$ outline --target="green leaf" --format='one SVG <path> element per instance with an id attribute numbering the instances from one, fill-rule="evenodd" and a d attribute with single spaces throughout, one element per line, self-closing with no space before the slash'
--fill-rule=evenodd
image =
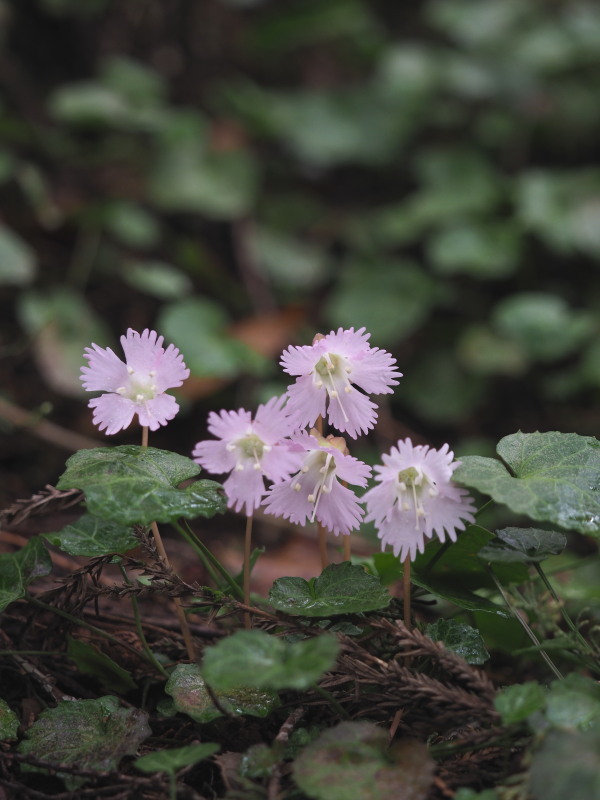
<path id="1" fill-rule="evenodd" d="M 207 688 L 199 666 L 195 664 L 177 664 L 165 685 L 165 692 L 173 698 L 175 710 L 186 714 L 198 723 L 207 723 L 221 716 L 222 712 L 215 705 Z M 238 715 L 246 714 L 257 717 L 265 717 L 280 704 L 278 695 L 272 691 L 239 685 L 223 691 L 210 685 L 219 704 L 227 712 Z"/>
<path id="2" fill-rule="evenodd" d="M 310 639 L 289 643 L 259 630 L 237 632 L 205 650 L 202 668 L 202 674 L 211 687 L 224 691 L 241 687 L 268 688 L 274 690 L 287 688 L 294 689 L 305 689 L 314 685 L 325 671 L 334 666 L 339 647 L 337 640 L 334 636 L 324 634 Z"/>
<path id="3" fill-rule="evenodd" d="M 199 140 L 182 139 L 176 142 L 166 142 L 155 158 L 148 188 L 151 199 L 162 211 L 199 213 L 214 219 L 230 219 L 242 216 L 251 208 L 255 197 L 258 173 L 256 163 L 249 153 L 243 150 L 208 151 Z"/>
<path id="4" fill-rule="evenodd" d="M 594 723 L 600 729 L 600 686 L 595 680 L 576 673 L 571 673 L 562 680 L 553 682 L 548 693 L 546 715 L 549 722 L 556 727 L 584 730 Z"/>
<path id="5" fill-rule="evenodd" d="M 491 375 L 498 374 L 512 376 L 522 375 L 528 367 L 529 359 L 521 346 L 515 341 L 506 339 L 490 330 L 487 326 L 476 324 L 464 328 L 459 340 L 458 353 L 461 362 L 472 372 L 479 375 Z"/>
<path id="6" fill-rule="evenodd" d="M 108 232 L 121 243 L 129 247 L 137 249 L 148 249 L 156 246 L 160 237 L 160 227 L 155 217 L 150 214 L 142 207 L 134 203 L 123 201 L 112 201 L 103 210 L 103 222 Z M 124 269 L 122 278 L 129 280 L 128 269 Z"/>
<path id="7" fill-rule="evenodd" d="M 151 733 L 146 712 L 133 708 L 120 708 L 118 699 L 111 695 L 92 700 L 79 700 L 61 701 L 56 707 L 45 710 L 27 731 L 25 740 L 19 744 L 18 751 L 23 754 L 33 754 L 37 759 L 51 763 L 68 765 L 85 770 L 104 772 L 116 770 L 123 756 L 135 754 L 139 746 Z M 77 788 L 86 781 L 76 776 L 58 773 L 70 791 Z"/>
<path id="8" fill-rule="evenodd" d="M 529 774 L 529 789 L 533 800 L 596 800 L 600 797 L 600 726 L 596 725 L 588 731 L 550 730 L 544 738 L 541 745 L 534 753 Z"/>
<path id="9" fill-rule="evenodd" d="M 149 447 L 125 445 L 79 451 L 67 460 L 67 468 L 57 483 L 59 489 L 78 488 L 84 491 L 90 514 L 126 525 L 173 521 L 179 518 L 209 517 L 224 511 L 226 503 L 222 487 L 216 482 L 207 480 L 197 481 L 182 489 L 177 488 L 182 481 L 195 477 L 201 469 L 190 459 L 171 452 Z"/>
<path id="10" fill-rule="evenodd" d="M 517 684 L 506 687 L 499 692 L 494 699 L 495 708 L 500 713 L 503 723 L 507 725 L 524 721 L 533 713 L 543 709 L 546 703 L 546 692 L 540 684 L 532 681 L 521 684 Z"/>
<path id="11" fill-rule="evenodd" d="M 328 565 L 319 577 L 307 581 L 299 577 L 284 577 L 275 581 L 269 593 L 268 602 L 275 608 L 286 613 L 310 617 L 327 617 L 340 614 L 362 613 L 387 607 L 391 599 L 389 594 L 378 578 L 368 573 L 360 566 L 353 565 L 349 562 Z"/>
<path id="12" fill-rule="evenodd" d="M 9 740 L 16 739 L 19 725 L 19 719 L 15 713 L 4 699 L 0 698 L 0 740 Z"/>
<path id="13" fill-rule="evenodd" d="M 497 446 L 497 452 L 512 471 L 512 475 L 500 461 L 477 456 L 465 456 L 452 477 L 455 481 L 489 495 L 498 502 L 506 504 L 515 512 L 528 515 L 532 519 L 551 522 L 565 528 L 600 537 L 600 443 L 597 439 L 570 433 L 551 432 L 526 434 L 519 432 L 503 438 Z"/>
<path id="14" fill-rule="evenodd" d="M 485 280 L 503 278 L 515 272 L 519 265 L 521 240 L 519 230 L 512 224 L 501 223 L 487 224 L 469 224 L 461 223 L 443 228 L 435 233 L 429 241 L 428 254 L 436 271 L 443 276 L 462 273 Z"/>
<path id="15" fill-rule="evenodd" d="M 500 800 L 494 789 L 488 789 L 481 792 L 478 792 L 469 788 L 460 788 L 454 796 L 454 800 Z"/>
<path id="16" fill-rule="evenodd" d="M 35 536 L 20 550 L 13 554 L 0 554 L 0 612 L 4 610 L 10 603 L 25 596 L 27 587 L 34 579 L 51 574 L 52 568 L 52 562 L 42 536 Z"/>
<path id="17" fill-rule="evenodd" d="M 167 263 L 151 260 L 153 261 L 126 261 L 122 276 L 127 283 L 135 288 L 161 300 L 171 300 L 186 297 L 193 291 L 192 282 L 186 274 Z"/>
<path id="18" fill-rule="evenodd" d="M 479 557 L 486 561 L 497 562 L 516 562 L 527 563 L 540 562 L 552 555 L 557 555 L 563 551 L 567 543 L 565 535 L 558 532 L 530 528 L 526 529 L 522 528 L 508 527 L 508 528 L 496 531 L 496 537 L 488 542 L 478 553 Z"/>
<path id="19" fill-rule="evenodd" d="M 357 324 L 357 320 L 369 330 L 376 341 L 396 343 L 418 330 L 428 317 L 436 299 L 435 285 L 425 271 L 409 261 L 383 261 L 373 259 L 355 260 L 345 265 L 338 281 L 336 290 L 327 308 L 327 314 L 333 326 L 349 327 Z M 377 280 L 373 280 L 374 269 L 377 273 Z"/>
<path id="20" fill-rule="evenodd" d="M 265 362 L 264 358 L 230 335 L 227 330 L 229 320 L 222 306 L 216 302 L 205 298 L 189 297 L 164 306 L 159 316 L 159 328 L 181 351 L 186 353 L 186 362 L 193 375 L 200 377 L 232 377 L 240 374 L 257 372 Z M 202 347 L 198 347 L 198 342 L 202 342 Z"/>
<path id="21" fill-rule="evenodd" d="M 133 680 L 130 672 L 121 667 L 109 657 L 92 644 L 68 636 L 67 654 L 72 658 L 80 672 L 98 679 L 103 690 L 123 693 L 136 688 L 137 684 Z"/>
<path id="22" fill-rule="evenodd" d="M 500 334 L 517 343 L 531 358 L 546 362 L 559 359 L 581 348 L 585 341 L 591 337 L 595 330 L 595 321 L 589 312 L 571 310 L 564 299 L 556 295 L 537 292 L 531 292 L 512 295 L 502 300 L 494 309 L 492 315 L 492 325 Z"/>
<path id="23" fill-rule="evenodd" d="M 147 773 L 164 772 L 172 776 L 179 770 L 187 766 L 191 766 L 210 757 L 220 749 L 220 744 L 208 742 L 210 743 L 194 744 L 172 749 L 166 749 L 147 754 L 136 759 L 134 766 L 141 771 Z"/>
<path id="24" fill-rule="evenodd" d="M 307 746 L 296 759 L 293 766 L 294 779 L 302 791 L 315 800 L 380 800 L 385 797 L 406 800 L 426 800 L 433 780 L 435 765 L 425 745 L 415 740 L 403 739 L 395 741 L 388 747 L 388 735 L 384 729 L 368 722 L 343 722 L 323 732 L 318 739 Z"/>
<path id="25" fill-rule="evenodd" d="M 35 276 L 36 266 L 36 257 L 33 250 L 15 233 L 4 225 L 0 225 L 0 285 L 13 285 L 22 286 L 31 282 Z"/>
<path id="26" fill-rule="evenodd" d="M 86 513 L 75 522 L 68 525 L 60 531 L 49 533 L 44 535 L 51 544 L 70 554 L 88 557 L 95 557 L 115 553 L 124 553 L 135 548 L 139 543 L 132 531 L 131 527 L 102 519 Z"/>
<path id="27" fill-rule="evenodd" d="M 493 538 L 493 533 L 478 525 L 470 525 L 458 535 L 456 543 L 444 544 L 436 539 L 428 543 L 423 554 L 417 554 L 413 564 L 413 572 L 420 577 L 426 578 L 433 577 L 455 583 L 462 588 L 472 590 L 482 588 L 493 589 L 495 585 L 487 573 L 478 556 L 479 550 Z M 503 582 L 523 583 L 528 577 L 527 569 L 515 564 L 502 568 L 498 574 Z"/>
<path id="28" fill-rule="evenodd" d="M 293 236 L 282 233 L 273 228 L 262 226 L 255 231 L 251 244 L 256 265 L 269 279 L 280 285 L 291 285 L 295 291 L 313 288 L 323 283 L 327 278 L 330 270 L 325 250 L 313 243 L 305 241 L 298 235 Z"/>
<path id="29" fill-rule="evenodd" d="M 33 340 L 36 361 L 48 384 L 59 393 L 80 399 L 85 394 L 79 376 L 84 348 L 92 341 L 103 346 L 112 342 L 106 325 L 90 306 L 81 292 L 59 285 L 54 288 L 48 287 L 43 291 L 28 291 L 21 294 L 18 300 L 17 311 L 21 324 Z"/>
<path id="30" fill-rule="evenodd" d="M 478 630 L 464 623 L 440 618 L 434 623 L 427 625 L 425 632 L 432 640 L 443 642 L 447 649 L 462 657 L 467 663 L 480 665 L 490 658 L 489 654 L 486 649 L 482 638 Z"/>

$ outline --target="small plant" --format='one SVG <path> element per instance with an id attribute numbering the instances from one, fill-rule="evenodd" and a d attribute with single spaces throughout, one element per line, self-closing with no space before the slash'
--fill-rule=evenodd
<path id="1" fill-rule="evenodd" d="M 344 434 L 354 440 L 374 429 L 378 409 L 368 394 L 390 394 L 401 376 L 390 353 L 371 346 L 365 329 L 340 329 L 283 352 L 280 364 L 297 380 L 253 412 L 244 409 L 210 412 L 207 429 L 216 438 L 189 445 L 193 458 L 149 446 L 148 435 L 174 418 L 179 405 L 167 391 L 181 386 L 189 374 L 181 353 L 154 331 L 129 331 L 121 339 L 126 361 L 94 344 L 86 349 L 82 380 L 86 390 L 104 392 L 89 402 L 100 430 L 111 436 L 139 418 L 142 444 L 82 450 L 72 455 L 56 486 L 3 512 L 7 523 L 39 511 L 81 504 L 82 515 L 61 530 L 33 538 L 17 552 L 0 556 L 0 609 L 4 611 L 2 663 L 20 672 L 16 685 L 5 683 L 0 702 L 0 729 L 9 761 L 0 786 L 39 793 L 40 776 L 52 775 L 63 797 L 95 789 L 104 796 L 176 797 L 179 790 L 232 798 L 264 797 L 371 800 L 386 795 L 415 800 L 454 796 L 463 800 L 560 800 L 559 754 L 564 746 L 579 769 L 572 800 L 598 796 L 592 766 L 600 729 L 600 651 L 591 615 L 582 607 L 574 620 L 542 561 L 560 558 L 568 540 L 554 525 L 576 535 L 600 536 L 600 443 L 594 438 L 556 432 L 515 433 L 500 440 L 497 459 L 470 455 L 456 461 L 448 443 L 438 450 L 403 438 L 383 456 L 370 489 L 371 466 L 350 454 Z M 309 579 L 279 575 L 266 599 L 251 592 L 252 520 L 258 512 L 301 525 L 317 524 L 323 572 Z M 223 513 L 226 507 L 247 517 L 242 581 L 230 574 L 194 527 L 194 521 Z M 172 565 L 157 524 L 168 524 L 204 567 L 206 583 L 190 585 Z M 45 540 L 69 555 L 87 556 L 90 560 L 43 594 L 31 586 L 53 569 Z M 503 687 L 490 652 L 528 662 L 532 680 Z M 373 521 L 382 551 L 352 557 L 349 542 Z M 95 611 L 107 597 L 131 608 L 116 630 Z M 33 685 L 40 698 L 33 723 L 19 731 L 17 711 Z M 521 526 L 488 529 L 478 519 L 497 504 Z M 176 611 L 180 632 L 154 620 L 148 598 Z M 343 541 L 341 560 L 331 564 L 329 533 Z M 226 477 L 224 485 L 199 477 L 200 468 Z M 435 622 L 428 602 L 439 604 Z M 523 527 L 527 517 L 539 527 Z"/>

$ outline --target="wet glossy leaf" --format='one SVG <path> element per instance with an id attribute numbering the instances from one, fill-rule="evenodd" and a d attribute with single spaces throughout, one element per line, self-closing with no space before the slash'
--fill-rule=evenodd
<path id="1" fill-rule="evenodd" d="M 86 513 L 75 522 L 66 526 L 61 531 L 45 534 L 45 536 L 51 544 L 72 555 L 91 557 L 106 555 L 110 553 L 124 553 L 136 547 L 139 543 L 130 526 L 125 526 L 119 523 L 104 520 Z"/>
<path id="2" fill-rule="evenodd" d="M 116 770 L 122 757 L 135 754 L 139 746 L 151 733 L 146 712 L 133 708 L 121 708 L 117 697 L 105 696 L 92 700 L 79 700 L 61 701 L 56 707 L 45 710 L 27 731 L 25 740 L 20 743 L 18 749 L 20 753 L 33 755 L 38 759 L 51 763 L 68 765 L 82 769 L 102 772 Z M 71 791 L 86 781 L 76 776 L 58 773 Z"/>
<path id="3" fill-rule="evenodd" d="M 4 699 L 0 698 L 0 740 L 9 740 L 16 739 L 19 725 L 19 719 L 15 713 Z"/>
<path id="4" fill-rule="evenodd" d="M 136 684 L 132 678 L 131 673 L 121 667 L 108 656 L 93 645 L 69 636 L 68 640 L 67 653 L 73 660 L 81 673 L 98 679 L 103 690 L 108 691 L 123 693 L 136 688 Z"/>
<path id="5" fill-rule="evenodd" d="M 447 649 L 462 657 L 467 663 L 477 665 L 485 663 L 490 657 L 485 647 L 481 635 L 478 630 L 464 623 L 446 619 L 439 619 L 434 623 L 427 625 L 425 632 L 429 637 L 435 641 L 443 642 Z"/>
<path id="6" fill-rule="evenodd" d="M 302 791 L 315 800 L 379 800 L 383 797 L 407 800 L 426 800 L 433 778 L 435 765 L 425 745 L 417 741 L 406 739 L 397 740 L 388 748 L 388 738 L 385 730 L 369 722 L 343 722 L 325 731 L 304 749 L 294 762 L 293 771 L 294 779 Z"/>
<path id="7" fill-rule="evenodd" d="M 496 531 L 496 537 L 490 540 L 478 553 L 479 557 L 487 561 L 508 563 L 513 562 L 529 563 L 540 562 L 552 555 L 556 555 L 562 552 L 566 546 L 567 542 L 565 535 L 559 532 L 528 528 L 518 528 L 511 527 Z"/>
<path id="8" fill-rule="evenodd" d="M 259 630 L 237 632 L 205 650 L 202 666 L 202 674 L 211 687 L 224 691 L 241 687 L 268 688 L 274 690 L 287 688 L 294 689 L 305 689 L 315 684 L 325 671 L 334 665 L 339 647 L 337 639 L 333 636 L 325 634 L 312 638 L 290 643 Z"/>
<path id="9" fill-rule="evenodd" d="M 175 710 L 186 714 L 198 723 L 207 723 L 221 716 L 222 712 L 215 705 L 207 689 L 200 667 L 196 664 L 178 664 L 171 674 L 165 686 L 165 692 L 173 698 Z M 229 713 L 240 715 L 246 714 L 257 717 L 265 717 L 273 710 L 279 706 L 279 698 L 275 692 L 264 689 L 259 689 L 240 685 L 223 690 L 210 685 L 219 704 Z"/>
<path id="10" fill-rule="evenodd" d="M 543 687 L 535 681 L 521 684 L 517 684 L 506 687 L 497 694 L 494 700 L 495 709 L 500 713 L 503 723 L 508 725 L 526 720 L 531 714 L 544 708 L 546 701 L 546 693 Z"/>
<path id="11" fill-rule="evenodd" d="M 208 742 L 210 743 L 194 744 L 177 748 L 161 750 L 147 754 L 136 759 L 134 766 L 141 771 L 146 773 L 163 772 L 172 775 L 184 767 L 193 765 L 210 757 L 220 749 L 220 744 Z"/>
<path id="12" fill-rule="evenodd" d="M 225 510 L 225 500 L 221 485 L 211 480 L 197 481 L 182 489 L 177 488 L 182 481 L 193 478 L 201 469 L 190 459 L 171 452 L 149 447 L 124 445 L 111 448 L 98 448 L 77 452 L 67 460 L 67 468 L 57 483 L 58 489 L 77 488 L 84 490 L 90 514 L 126 525 L 149 524 L 153 521 L 168 522 L 181 518 L 210 517 Z"/>
<path id="13" fill-rule="evenodd" d="M 275 581 L 269 593 L 269 603 L 278 610 L 297 615 L 311 617 L 327 617 L 339 614 L 361 613 L 386 607 L 390 601 L 390 595 L 377 577 L 369 574 L 362 567 L 343 562 L 339 564 L 331 564 L 316 578 L 307 581 L 299 577 L 284 577 Z"/>
<path id="14" fill-rule="evenodd" d="M 527 515 L 532 519 L 552 522 L 562 527 L 594 536 L 600 536 L 600 443 L 597 439 L 570 433 L 553 432 L 528 434 L 519 432 L 503 438 L 498 444 L 497 452 L 508 466 L 511 472 L 498 460 L 476 456 L 465 456 L 453 476 L 457 482 L 476 489 L 509 506 L 513 511 Z"/>
<path id="15" fill-rule="evenodd" d="M 52 562 L 42 536 L 35 536 L 20 550 L 13 554 L 0 554 L 0 612 L 4 610 L 10 603 L 25 596 L 27 586 L 38 577 L 44 577 L 52 572 Z"/>

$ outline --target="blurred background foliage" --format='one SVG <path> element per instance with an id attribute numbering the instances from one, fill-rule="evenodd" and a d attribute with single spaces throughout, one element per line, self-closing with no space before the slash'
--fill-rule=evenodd
<path id="1" fill-rule="evenodd" d="M 0 263 L 2 398 L 20 409 L 95 436 L 78 377 L 83 348 L 92 341 L 113 347 L 126 328 L 154 327 L 181 348 L 194 376 L 183 389 L 181 416 L 153 442 L 186 452 L 203 435 L 207 409 L 251 405 L 286 386 L 276 362 L 282 348 L 338 326 L 368 327 L 374 345 L 393 351 L 405 376 L 395 396 L 383 406 L 377 444 L 384 448 L 401 436 L 486 454 L 498 438 L 520 428 L 598 434 L 600 383 L 600 164 L 600 6 L 593 0 L 433 0 L 414 4 L 371 0 L 0 0 Z M 16 434 L 14 417 L 6 411 L 2 426 L 8 475 L 4 490 L 12 498 L 20 489 L 17 473 L 36 454 L 36 481 L 52 480 L 38 443 Z"/>

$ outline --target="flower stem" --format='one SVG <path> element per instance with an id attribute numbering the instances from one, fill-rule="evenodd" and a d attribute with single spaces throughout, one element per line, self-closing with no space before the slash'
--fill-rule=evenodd
<path id="1" fill-rule="evenodd" d="M 411 617 L 411 563 L 410 556 L 407 556 L 404 561 L 403 566 L 403 609 L 404 623 L 408 630 L 412 630 Z"/>
<path id="2" fill-rule="evenodd" d="M 136 629 L 143 649 L 149 661 L 153 663 L 157 670 L 162 673 L 164 677 L 168 678 L 168 673 L 156 658 L 148 643 L 143 630 L 137 597 L 133 594 L 130 596 Z M 131 586 L 132 583 L 124 567 L 121 565 L 118 565 L 124 580 L 127 585 Z"/>
<path id="3" fill-rule="evenodd" d="M 514 605 L 513 605 L 508 596 L 489 564 L 488 563 L 487 569 L 498 590 L 502 596 L 510 612 L 521 625 L 531 640 L 538 649 L 540 654 L 547 664 L 553 673 L 561 681 L 564 677 L 552 661 L 543 648 L 543 646 L 533 631 Z"/>
<path id="4" fill-rule="evenodd" d="M 188 656 L 191 661 L 196 661 L 196 656 L 195 649 L 192 636 L 180 597 L 174 597 L 173 600 L 178 620 L 185 644 Z M 156 522 L 151 522 L 151 528 L 158 552 L 161 558 L 170 570 L 174 571 L 167 554 Z M 148 426 L 142 426 L 142 447 L 148 447 Z"/>
<path id="5" fill-rule="evenodd" d="M 175 597 L 173 600 L 178 620 L 184 640 L 188 656 L 191 661 L 196 661 L 196 654 L 193 640 L 182 603 L 180 597 Z M 151 522 L 151 528 L 158 552 L 161 558 L 170 569 L 173 569 L 169 560 L 156 522 Z"/>
<path id="6" fill-rule="evenodd" d="M 244 549 L 243 580 L 244 603 L 249 606 L 250 604 L 250 568 L 253 515 L 248 515 L 247 517 L 245 534 Z M 244 624 L 246 629 L 251 629 L 251 618 L 249 613 L 244 613 Z"/>
<path id="7" fill-rule="evenodd" d="M 343 561 L 351 561 L 351 538 L 349 533 L 348 535 L 344 535 L 342 540 L 343 542 Z"/>
<path id="8" fill-rule="evenodd" d="M 179 524 L 174 521 L 173 526 L 191 546 L 200 558 L 217 587 L 219 583 L 219 575 L 223 578 L 228 585 L 233 596 L 239 600 L 243 599 L 243 592 L 239 586 L 220 562 L 191 530 L 187 530 Z"/>

